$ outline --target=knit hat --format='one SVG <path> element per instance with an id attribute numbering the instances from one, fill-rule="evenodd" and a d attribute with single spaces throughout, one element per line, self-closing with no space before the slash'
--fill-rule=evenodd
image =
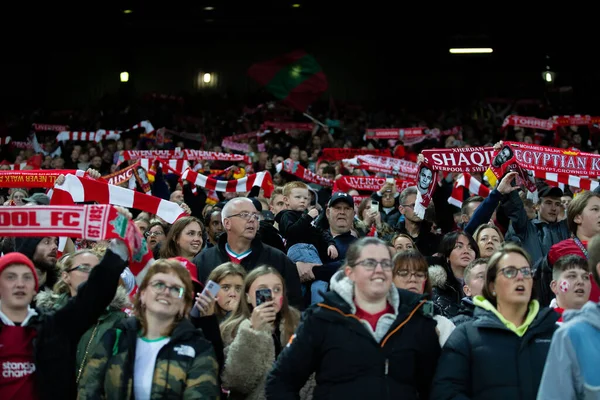
<path id="1" fill-rule="evenodd" d="M 38 245 L 43 239 L 43 237 L 17 237 L 15 240 L 15 251 L 23 254 L 31 260 L 32 260 Z"/>
<path id="2" fill-rule="evenodd" d="M 16 252 L 12 252 L 7 254 L 0 258 L 0 275 L 4 269 L 12 265 L 21 264 L 25 265 L 30 268 L 33 274 L 35 282 L 35 289 L 37 293 L 38 287 L 38 277 L 34 266 L 32 261 L 28 257 L 21 253 Z"/>

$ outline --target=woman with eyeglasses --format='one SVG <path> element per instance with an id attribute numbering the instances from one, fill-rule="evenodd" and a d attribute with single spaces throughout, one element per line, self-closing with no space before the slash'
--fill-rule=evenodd
<path id="1" fill-rule="evenodd" d="M 218 366 L 212 346 L 186 317 L 193 304 L 193 285 L 188 270 L 177 261 L 160 259 L 156 261 L 149 269 L 136 294 L 135 303 L 135 317 L 124 319 L 104 335 L 98 348 L 91 357 L 83 376 L 79 391 L 79 399 L 109 398 L 114 399 L 147 399 L 154 398 L 215 399 L 219 397 Z"/>
<path id="2" fill-rule="evenodd" d="M 427 399 L 440 351 L 439 341 L 432 313 L 432 304 L 419 294 L 397 289 L 393 284 L 393 265 L 389 247 L 381 240 L 369 237 L 357 240 L 347 249 L 345 266 L 332 277 L 329 292 L 324 295 L 324 301 L 309 309 L 291 341 L 282 352 L 268 378 L 266 392 L 267 398 L 280 399 L 293 399 L 312 373 L 316 373 L 316 387 L 313 392 L 313 399 Z"/>
<path id="3" fill-rule="evenodd" d="M 426 259 L 416 250 L 411 249 L 409 250 L 401 251 L 394 256 L 393 261 L 393 282 L 397 288 L 407 290 L 421 295 L 425 294 L 426 299 L 431 299 L 432 293 L 431 283 L 428 274 L 428 264 Z M 442 315 L 433 315 L 437 325 L 436 330 L 439 336 L 440 346 L 443 346 L 455 327 L 451 321 Z"/>
<path id="4" fill-rule="evenodd" d="M 205 241 L 204 234 L 205 229 L 201 221 L 197 217 L 187 216 L 179 219 L 171 226 L 164 245 L 161 249 L 160 254 L 161 258 L 166 258 L 183 257 L 191 261 L 201 251 Z"/>
<path id="5" fill-rule="evenodd" d="M 148 247 L 153 251 L 155 259 L 160 258 L 160 250 L 166 241 L 166 238 L 169 231 L 169 226 L 164 224 L 159 221 L 155 220 L 150 223 L 147 230 L 144 234 L 147 242 Z"/>
<path id="6" fill-rule="evenodd" d="M 35 298 L 36 304 L 39 308 L 56 311 L 66 306 L 70 299 L 76 296 L 80 285 L 88 280 L 90 273 L 99 263 L 105 251 L 88 250 L 86 249 L 63 255 L 56 264 L 60 272 L 60 279 L 54 286 L 53 291 L 47 290 L 41 291 Z M 131 307 L 125 286 L 119 285 L 112 302 L 93 327 L 89 328 L 82 336 L 77 346 L 76 357 L 76 382 L 78 383 L 87 364 L 90 353 L 93 353 L 103 334 L 115 325 L 119 321 L 128 315 L 123 311 Z"/>
<path id="7" fill-rule="evenodd" d="M 541 308 L 534 296 L 531 263 L 528 254 L 521 248 L 513 244 L 507 244 L 491 257 L 487 267 L 483 295 L 474 297 L 475 311 L 473 320 L 462 324 L 456 328 L 444 346 L 434 380 L 431 398 L 442 400 L 463 398 L 492 400 L 497 399 L 516 399 L 527 400 L 536 398 L 552 336 L 557 327 L 558 314 L 548 308 Z"/>

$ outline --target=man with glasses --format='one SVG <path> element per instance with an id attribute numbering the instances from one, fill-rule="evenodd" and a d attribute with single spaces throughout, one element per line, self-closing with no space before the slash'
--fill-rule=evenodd
<path id="1" fill-rule="evenodd" d="M 299 275 L 296 267 L 284 253 L 272 247 L 262 243 L 261 239 L 257 235 L 262 214 L 258 212 L 250 198 L 238 197 L 228 201 L 221 213 L 224 233 L 220 235 L 217 245 L 198 254 L 193 260 L 197 267 L 199 281 L 205 284 L 211 271 L 221 264 L 228 262 L 233 262 L 241 265 L 246 271 L 250 271 L 259 266 L 268 265 L 277 269 L 284 278 L 289 302 L 293 306 L 303 309 L 303 303 Z"/>
<path id="2" fill-rule="evenodd" d="M 395 228 L 396 232 L 406 234 L 412 238 L 421 254 L 425 256 L 430 256 L 437 252 L 440 242 L 441 236 L 431 232 L 432 224 L 416 215 L 414 211 L 417 193 L 417 186 L 412 186 L 403 190 L 399 197 L 400 204 L 398 208 L 400 212 L 404 217 L 404 221 L 399 221 Z"/>

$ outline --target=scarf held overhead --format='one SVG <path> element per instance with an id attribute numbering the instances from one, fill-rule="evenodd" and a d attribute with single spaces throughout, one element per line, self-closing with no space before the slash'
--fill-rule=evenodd
<path id="1" fill-rule="evenodd" d="M 67 175 L 63 184 L 54 186 L 53 193 L 51 200 L 51 205 L 69 205 L 79 202 L 96 202 L 100 204 L 108 204 L 141 210 L 154 214 L 172 225 L 178 218 L 185 215 L 184 211 L 180 206 L 175 203 L 149 195 L 118 186 L 111 185 L 105 182 L 86 178 L 82 178 L 72 175 Z"/>
<path id="2" fill-rule="evenodd" d="M 304 181 L 317 184 L 326 187 L 333 187 L 333 181 L 329 179 L 320 176 L 307 169 L 301 165 L 297 162 L 292 161 L 291 159 L 287 159 L 282 163 L 276 164 L 276 171 L 279 172 L 283 171 L 287 173 L 291 174 L 299 178 Z"/>
<path id="3" fill-rule="evenodd" d="M 325 148 L 323 150 L 322 159 L 330 161 L 337 161 L 346 159 L 354 157 L 361 155 L 369 155 L 389 157 L 391 154 L 389 149 L 364 149 L 342 148 Z"/>
<path id="4" fill-rule="evenodd" d="M 397 176 L 403 179 L 412 180 L 416 179 L 417 168 L 417 164 L 409 161 L 388 157 L 364 155 L 366 156 L 358 156 L 354 158 L 342 160 L 345 164 L 359 169 L 363 169 L 374 172 L 380 172 Z"/>
<path id="5" fill-rule="evenodd" d="M 219 192 L 249 192 L 254 185 L 263 188 L 265 197 L 270 198 L 271 195 L 274 188 L 271 176 L 268 171 L 264 171 L 254 174 L 252 174 L 240 179 L 228 180 L 219 180 L 207 177 L 188 168 L 182 175 L 182 179 L 208 190 L 213 190 Z"/>
<path id="6" fill-rule="evenodd" d="M 355 190 L 362 191 L 376 192 L 382 189 L 382 188 L 386 183 L 388 179 L 381 177 L 348 176 L 342 176 L 334 182 L 333 192 L 347 192 L 353 189 Z M 407 181 L 396 179 L 395 180 L 397 191 L 400 192 L 406 188 L 414 185 L 415 181 Z"/>
<path id="7" fill-rule="evenodd" d="M 126 160 L 151 159 L 157 158 L 170 160 L 175 159 L 180 159 L 198 161 L 205 161 L 203 160 L 217 161 L 244 162 L 251 165 L 251 158 L 245 155 L 198 150 L 184 149 L 182 150 L 128 150 L 122 151 L 119 157 L 119 163 Z"/>
<path id="8" fill-rule="evenodd" d="M 55 181 L 60 175 L 75 174 L 82 176 L 86 173 L 84 171 L 68 170 L 21 170 L 9 171 L 0 171 L 0 187 L 11 188 L 50 188 L 54 186 Z"/>

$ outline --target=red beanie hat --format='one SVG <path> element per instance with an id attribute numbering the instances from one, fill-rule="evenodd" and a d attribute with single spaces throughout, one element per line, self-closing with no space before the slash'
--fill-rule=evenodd
<path id="1" fill-rule="evenodd" d="M 202 291 L 203 287 L 202 283 L 197 279 L 198 274 L 196 265 L 183 257 L 179 256 L 177 257 L 173 257 L 169 260 L 174 260 L 180 262 L 183 267 L 187 269 L 190 274 L 191 279 L 194 286 L 195 291 Z"/>
<path id="2" fill-rule="evenodd" d="M 28 257 L 21 253 L 16 252 L 12 252 L 0 257 L 0 275 L 4 269 L 12 265 L 19 264 L 25 265 L 30 268 L 33 274 L 35 282 L 35 290 L 38 291 L 38 277 L 33 263 Z"/>

